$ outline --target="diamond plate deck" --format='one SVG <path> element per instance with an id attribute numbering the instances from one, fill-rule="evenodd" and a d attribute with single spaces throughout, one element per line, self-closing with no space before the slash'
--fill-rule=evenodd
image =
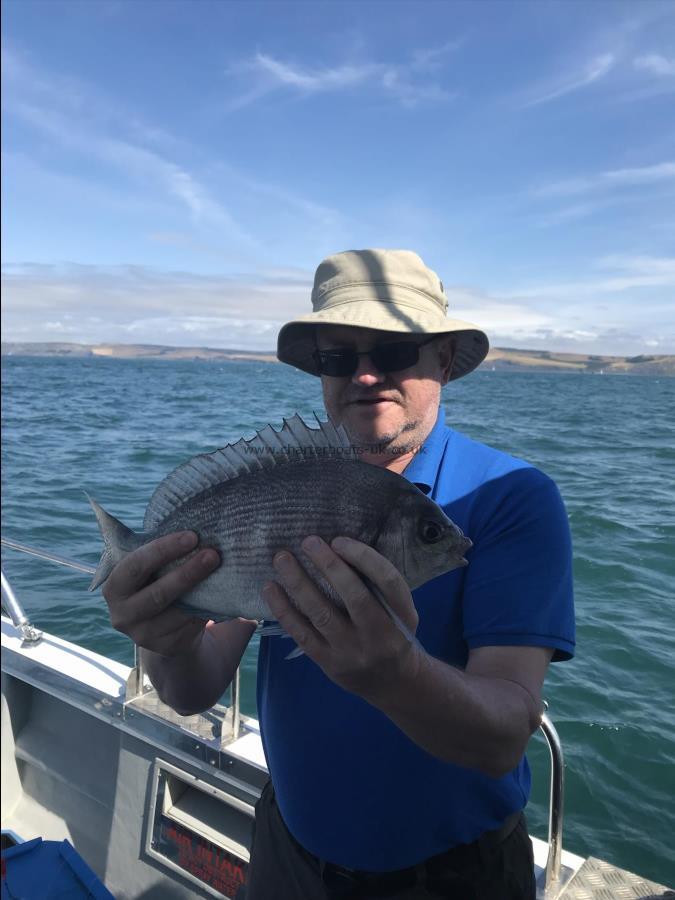
<path id="1" fill-rule="evenodd" d="M 571 880 L 560 896 L 560 900 L 640 900 L 646 898 L 666 896 L 675 900 L 675 894 L 664 886 L 648 880 L 594 857 L 589 857 Z"/>

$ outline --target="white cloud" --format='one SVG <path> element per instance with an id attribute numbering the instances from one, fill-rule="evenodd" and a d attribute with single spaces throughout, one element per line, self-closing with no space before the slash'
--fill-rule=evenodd
<path id="1" fill-rule="evenodd" d="M 617 61 L 615 57 L 611 52 L 593 57 L 581 70 L 559 76 L 548 84 L 535 87 L 528 91 L 529 97 L 521 104 L 521 108 L 529 108 L 547 103 L 592 85 L 605 77 L 612 69 Z"/>
<path id="2" fill-rule="evenodd" d="M 448 315 L 452 318 L 470 321 L 484 329 L 491 335 L 510 335 L 519 334 L 522 338 L 536 333 L 542 328 L 555 326 L 555 319 L 548 313 L 537 309 L 525 303 L 512 303 L 477 291 L 446 286 L 449 308 Z"/>
<path id="3" fill-rule="evenodd" d="M 413 51 L 411 67 L 421 69 L 435 69 L 442 65 L 444 59 L 463 45 L 465 41 L 465 37 L 460 37 L 445 42 L 436 47 L 428 47 Z"/>
<path id="4" fill-rule="evenodd" d="M 79 265 L 56 266 L 27 264 L 4 267 L 2 283 L 3 299 L 3 341 L 44 341 L 63 340 L 86 343 L 142 343 L 246 349 L 269 350 L 275 348 L 277 331 L 286 320 L 308 312 L 312 280 L 309 273 L 293 269 L 236 276 L 201 276 L 180 272 L 163 272 L 139 266 L 104 267 Z"/>
<path id="5" fill-rule="evenodd" d="M 383 89 L 393 95 L 403 106 L 411 108 L 421 103 L 440 103 L 444 101 L 450 101 L 456 98 L 457 93 L 447 91 L 439 85 L 434 83 L 422 84 L 416 84 L 410 78 L 405 69 L 393 67 L 389 67 L 384 71 L 381 81 Z"/>
<path id="6" fill-rule="evenodd" d="M 7 90 L 6 113 L 19 119 L 67 154 L 103 164 L 116 181 L 115 188 L 102 189 L 103 179 L 91 182 L 92 175 L 54 174 L 59 154 L 50 154 L 49 171 L 34 161 L 22 158 L 23 171 L 39 167 L 45 183 L 71 185 L 72 195 L 119 208 L 123 204 L 132 212 L 154 213 L 159 223 L 172 209 L 181 216 L 187 211 L 194 234 L 185 236 L 181 246 L 209 255 L 226 252 L 251 260 L 265 255 L 270 242 L 257 239 L 261 205 L 273 201 L 275 219 L 284 223 L 277 240 L 285 234 L 295 234 L 315 249 L 318 244 L 338 247 L 346 224 L 338 211 L 314 202 L 289 188 L 250 177 L 220 159 L 206 168 L 209 182 L 176 159 L 172 152 L 193 156 L 195 151 L 123 110 L 85 85 L 38 69 L 10 51 L 4 61 Z M 231 212 L 232 196 L 240 200 L 236 216 Z M 162 233 L 161 226 L 151 230 Z"/>
<path id="7" fill-rule="evenodd" d="M 665 278 L 664 285 L 675 285 L 675 258 L 642 256 L 610 255 L 599 258 L 595 263 L 598 268 L 607 269 L 616 269 L 639 275 L 655 276 Z"/>
<path id="8" fill-rule="evenodd" d="M 344 218 L 337 209 L 316 203 L 294 192 L 287 187 L 268 182 L 258 178 L 253 178 L 222 162 L 218 162 L 211 168 L 215 175 L 222 173 L 229 179 L 233 180 L 247 191 L 273 200 L 277 208 L 288 207 L 300 213 L 317 224 L 325 226 L 331 226 L 342 222 Z"/>
<path id="9" fill-rule="evenodd" d="M 634 59 L 633 64 L 635 68 L 641 70 L 649 72 L 658 76 L 675 76 L 675 58 L 669 59 L 661 55 L 653 53 L 641 56 Z"/>
<path id="10" fill-rule="evenodd" d="M 74 264 L 59 266 L 25 264 L 4 267 L 2 280 L 3 300 L 3 340 L 25 340 L 28 333 L 35 334 L 34 340 L 48 340 L 45 322 L 60 323 L 75 340 L 87 341 L 95 320 L 100 340 L 113 340 L 108 332 L 119 340 L 168 342 L 194 345 L 196 333 L 213 346 L 249 346 L 256 333 L 272 335 L 261 349 L 269 349 L 278 329 L 285 320 L 308 312 L 312 280 L 310 274 L 295 270 L 234 276 L 207 276 L 181 272 L 164 272 L 141 266 L 106 267 Z M 243 332 L 246 321 L 253 324 L 244 344 L 223 344 L 230 332 Z"/>
<path id="11" fill-rule="evenodd" d="M 610 184 L 631 185 L 637 185 L 646 184 L 675 179 L 675 162 L 666 162 L 658 165 L 635 168 L 628 168 L 602 173 L 601 178 Z"/>
<path id="12" fill-rule="evenodd" d="M 431 70 L 436 69 L 443 65 L 444 61 L 447 56 L 461 47 L 466 40 L 462 37 L 449 40 L 438 46 L 419 49 L 413 52 L 412 57 L 411 67 L 420 70 Z"/>
<path id="13" fill-rule="evenodd" d="M 675 288 L 675 258 L 657 258 L 645 256 L 623 256 L 616 255 L 599 258 L 595 263 L 595 268 L 615 270 L 611 277 L 591 278 L 583 280 L 541 284 L 499 293 L 503 298 L 528 298 L 533 299 L 556 298 L 585 298 L 600 294 L 615 294 L 642 288 Z"/>
<path id="14" fill-rule="evenodd" d="M 486 331 L 493 347 L 511 347 L 600 354 L 632 355 L 644 352 L 675 353 L 675 317 L 664 304 L 641 302 L 639 307 L 608 302 L 603 306 L 593 302 L 592 296 L 584 295 L 577 300 L 566 285 L 555 286 L 556 292 L 545 298 L 541 290 L 488 295 L 479 291 L 456 288 L 447 289 L 451 316 L 474 322 Z M 604 262 L 625 265 L 648 266 L 648 259 L 607 258 Z"/>
<path id="15" fill-rule="evenodd" d="M 373 64 L 357 66 L 347 65 L 334 68 L 319 69 L 312 72 L 282 62 L 262 53 L 257 53 L 254 59 L 254 63 L 262 72 L 266 72 L 282 84 L 298 88 L 310 92 L 319 92 L 344 89 L 361 83 L 379 73 L 380 67 Z"/>
<path id="16" fill-rule="evenodd" d="M 6 266 L 3 276 L 3 339 L 9 341 L 67 340 L 86 343 L 122 342 L 266 350 L 274 348 L 278 331 L 284 322 L 308 312 L 312 280 L 311 273 L 297 269 L 261 271 L 239 276 L 203 276 L 182 272 L 163 272 L 139 266 L 102 267 L 81 265 L 57 266 L 31 264 Z M 601 274 L 583 281 L 543 285 L 494 294 L 448 285 L 449 316 L 473 322 L 486 330 L 493 346 L 532 347 L 553 350 L 574 349 L 608 353 L 673 352 L 675 348 L 675 326 L 671 304 L 658 299 L 658 290 L 675 284 L 675 259 L 640 256 L 609 256 L 598 259 L 594 266 Z"/>
<path id="17" fill-rule="evenodd" d="M 441 58 L 454 46 L 453 41 L 439 48 L 418 52 L 411 63 L 399 64 L 373 62 L 347 63 L 333 67 L 311 68 L 280 60 L 268 54 L 259 52 L 251 59 L 230 68 L 229 73 L 239 78 L 254 79 L 253 86 L 247 85 L 246 91 L 226 104 L 231 112 L 255 101 L 276 90 L 285 88 L 307 95 L 345 91 L 361 87 L 384 92 L 406 107 L 412 107 L 422 103 L 447 102 L 455 97 L 455 93 L 447 90 L 435 81 L 423 80 L 420 74 L 439 67 Z"/>
<path id="18" fill-rule="evenodd" d="M 163 190 L 164 195 L 178 199 L 190 213 L 194 224 L 214 228 L 245 244 L 251 245 L 255 242 L 238 223 L 225 207 L 211 196 L 208 190 L 196 177 L 181 166 L 156 152 L 118 138 L 113 138 L 83 126 L 82 121 L 56 108 L 49 108 L 16 98 L 5 104 L 7 111 L 68 149 L 105 163 L 146 188 L 153 185 Z"/>
<path id="19" fill-rule="evenodd" d="M 52 110 L 59 111 L 91 130 L 116 134 L 125 133 L 140 143 L 166 148 L 178 148 L 181 144 L 174 137 L 156 126 L 142 121 L 128 108 L 119 104 L 113 97 L 99 90 L 91 84 L 58 72 L 45 70 L 37 66 L 24 55 L 11 46 L 2 45 L 2 78 L 12 88 L 4 99 L 3 107 L 11 111 L 15 101 L 33 104 L 47 114 Z"/>
<path id="20" fill-rule="evenodd" d="M 87 87 L 72 80 L 56 77 L 52 79 L 9 51 L 5 66 L 5 76 L 8 87 L 4 110 L 68 150 L 102 162 L 147 187 L 152 184 L 164 191 L 164 195 L 178 199 L 189 211 L 194 223 L 216 228 L 244 244 L 253 245 L 253 240 L 224 207 L 193 174 L 155 149 L 150 149 L 118 135 L 128 131 L 135 133 L 143 130 L 137 119 L 130 117 L 129 128 L 125 128 L 124 118 L 113 105 L 108 112 L 101 97 L 87 94 Z M 92 107 L 97 111 L 94 117 L 84 113 Z"/>
<path id="21" fill-rule="evenodd" d="M 654 184 L 666 181 L 675 181 L 675 161 L 669 161 L 648 166 L 610 170 L 593 175 L 563 180 L 540 186 L 533 192 L 535 196 L 556 196 L 580 194 L 595 191 Z"/>
<path id="22" fill-rule="evenodd" d="M 535 219 L 535 224 L 539 227 L 547 228 L 565 224 L 585 218 L 597 212 L 602 205 L 597 203 L 580 203 L 565 207 L 542 215 Z"/>

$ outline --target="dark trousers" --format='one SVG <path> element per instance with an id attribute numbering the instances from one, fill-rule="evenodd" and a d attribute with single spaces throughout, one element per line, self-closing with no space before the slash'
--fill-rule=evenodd
<path id="1" fill-rule="evenodd" d="M 490 833 L 471 844 L 453 848 L 412 868 L 388 873 L 355 872 L 325 863 L 306 851 L 291 835 L 282 819 L 269 782 L 256 806 L 256 820 L 245 900 L 381 900 L 500 900 L 535 900 L 536 893 L 532 847 L 524 816 L 520 815 L 509 835 L 499 842 Z"/>

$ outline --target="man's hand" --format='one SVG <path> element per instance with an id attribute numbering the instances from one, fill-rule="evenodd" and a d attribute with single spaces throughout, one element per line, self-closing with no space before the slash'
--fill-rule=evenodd
<path id="1" fill-rule="evenodd" d="M 366 576 L 381 593 L 393 610 L 414 634 L 419 621 L 408 586 L 400 573 L 388 560 L 368 545 L 348 538 L 336 538 L 330 546 L 317 536 L 310 536 L 303 542 L 302 549 L 343 600 L 346 610 L 340 609 L 319 589 L 292 554 L 284 550 L 275 556 L 274 565 L 283 586 L 269 581 L 263 588 L 263 597 L 275 617 L 303 651 L 318 664 L 328 677 L 346 689 L 376 703 L 383 693 L 395 691 L 400 678 L 414 677 L 422 650 L 405 636 L 359 577 L 359 572 Z"/>
<path id="2" fill-rule="evenodd" d="M 191 654 L 200 644 L 207 621 L 195 618 L 179 610 L 170 608 L 172 604 L 215 570 L 220 562 L 217 552 L 207 548 L 192 556 L 184 563 L 156 580 L 152 578 L 161 568 L 194 550 L 198 540 L 194 531 L 167 535 L 149 543 L 128 554 L 117 564 L 104 584 L 102 592 L 108 606 L 112 625 L 117 630 L 129 636 L 137 645 L 166 657 Z"/>
<path id="3" fill-rule="evenodd" d="M 494 778 L 501 778 L 519 764 L 530 736 L 541 719 L 541 689 L 553 649 L 539 646 L 486 646 L 471 650 L 465 671 L 432 657 L 419 644 L 409 642 L 358 576 L 359 571 L 373 583 L 404 623 L 414 632 L 418 620 L 408 586 L 393 565 L 370 547 L 352 539 L 338 538 L 329 546 L 318 538 L 307 538 L 301 547 L 346 603 L 344 611 L 328 600 L 289 552 L 278 553 L 273 561 L 283 586 L 268 582 L 263 589 L 264 599 L 285 630 L 333 681 L 376 706 L 419 746 L 441 760 L 481 771 Z"/>

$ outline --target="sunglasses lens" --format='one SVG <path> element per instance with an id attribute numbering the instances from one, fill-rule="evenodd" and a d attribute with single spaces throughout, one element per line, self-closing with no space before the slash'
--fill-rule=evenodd
<path id="1" fill-rule="evenodd" d="M 419 346 L 414 342 L 406 341 L 379 345 L 372 350 L 370 355 L 375 366 L 380 372 L 387 373 L 404 370 L 416 364 L 419 359 Z"/>
<path id="2" fill-rule="evenodd" d="M 326 350 L 317 350 L 313 356 L 320 374 L 335 377 L 349 377 L 357 371 L 359 356 L 364 355 L 369 356 L 377 370 L 383 373 L 397 372 L 408 368 L 418 363 L 420 347 L 427 343 L 419 344 L 413 341 L 402 341 L 377 345 L 367 352 L 358 352 L 350 348 Z"/>
<path id="3" fill-rule="evenodd" d="M 317 351 L 315 358 L 320 374 L 335 377 L 342 377 L 351 376 L 358 369 L 358 354 L 353 350 L 346 349 L 342 350 Z"/>

